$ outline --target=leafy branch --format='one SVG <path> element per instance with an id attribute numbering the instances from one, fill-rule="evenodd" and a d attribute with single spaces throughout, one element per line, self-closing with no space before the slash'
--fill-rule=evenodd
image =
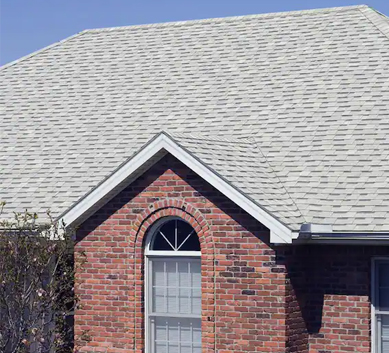
<path id="1" fill-rule="evenodd" d="M 47 213 L 48 221 L 44 223 L 39 223 L 37 213 L 26 212 L 22 213 L 14 213 L 14 219 L 0 221 L 0 353 L 47 353 L 51 352 L 68 353 L 77 351 L 79 347 L 77 343 L 85 341 L 86 333 L 82 333 L 81 341 L 74 337 L 73 322 L 73 313 L 79 306 L 77 297 L 74 292 L 74 277 L 77 270 L 85 264 L 87 258 L 83 252 L 74 257 L 75 248 L 71 230 L 67 229 L 64 224 L 59 224 Z M 0 220 L 6 203 L 0 202 Z"/>

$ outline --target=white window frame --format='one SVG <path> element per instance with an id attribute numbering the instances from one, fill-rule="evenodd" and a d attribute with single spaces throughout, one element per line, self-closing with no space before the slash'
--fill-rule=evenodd
<path id="1" fill-rule="evenodd" d="M 179 220 L 188 223 L 182 218 L 174 216 L 170 216 L 162 218 L 154 223 L 148 232 L 146 239 L 144 257 L 145 262 L 144 273 L 144 283 L 145 287 L 144 294 L 145 322 L 144 321 L 145 333 L 145 353 L 154 353 L 153 348 L 153 331 L 151 327 L 151 322 L 150 318 L 152 302 L 151 298 L 152 294 L 152 258 L 158 258 L 165 259 L 169 258 L 174 260 L 181 259 L 184 261 L 189 258 L 192 259 L 199 259 L 201 266 L 201 251 L 179 251 L 167 250 L 169 251 L 155 250 L 151 249 L 158 229 L 164 224 L 172 220 Z M 201 314 L 197 317 L 195 315 L 187 314 L 176 314 L 171 317 L 193 318 L 201 318 Z M 163 316 L 167 318 L 167 315 Z"/>
<path id="2" fill-rule="evenodd" d="M 378 306 L 377 300 L 378 298 L 378 284 L 376 272 L 378 263 L 383 262 L 389 263 L 389 257 L 375 257 L 372 259 L 371 274 L 371 349 L 372 353 L 380 353 L 380 347 L 381 349 L 380 342 L 381 338 L 378 336 L 379 332 L 378 321 L 376 316 L 384 314 L 389 316 L 389 311 L 381 311 L 375 306 Z"/>

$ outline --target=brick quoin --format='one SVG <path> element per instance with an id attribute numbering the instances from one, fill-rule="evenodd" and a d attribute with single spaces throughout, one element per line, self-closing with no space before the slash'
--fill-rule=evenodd
<path id="1" fill-rule="evenodd" d="M 258 352 L 317 353 L 370 352 L 370 265 L 372 256 L 389 254 L 388 247 L 334 246 L 274 246 L 269 244 L 269 230 L 169 154 L 133 182 L 79 227 L 77 249 L 85 252 L 89 261 L 76 275 L 76 291 L 82 307 L 75 312 L 75 335 L 88 331 L 92 340 L 83 346 L 82 352 L 135 353 L 144 352 L 144 242 L 150 226 L 160 218 L 173 215 L 185 219 L 197 232 L 201 244 L 202 288 L 202 352 L 235 353 Z"/>

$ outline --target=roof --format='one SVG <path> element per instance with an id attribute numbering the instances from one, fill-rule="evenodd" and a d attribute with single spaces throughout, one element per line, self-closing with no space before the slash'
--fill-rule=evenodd
<path id="1" fill-rule="evenodd" d="M 267 161 L 254 139 L 250 138 L 243 138 L 239 139 L 229 138 L 222 139 L 218 136 L 212 138 L 199 135 L 182 133 L 169 134 L 175 141 L 179 145 L 188 151 L 200 161 L 248 197 L 254 201 L 257 205 L 262 207 L 282 223 L 287 225 L 292 229 L 299 229 L 301 224 L 304 223 L 304 219 L 293 200 L 290 197 L 277 175 Z"/>
<path id="2" fill-rule="evenodd" d="M 49 207 L 56 216 L 65 213 L 161 131 L 167 129 L 174 140 L 242 193 L 292 230 L 298 230 L 299 223 L 331 224 L 335 232 L 389 232 L 389 41 L 389 20 L 367 6 L 348 7 L 104 29 L 88 30 L 0 68 L 0 199 L 8 202 L 8 211 L 28 209 L 43 212 Z M 220 138 L 230 142 L 219 143 Z"/>
<path id="3" fill-rule="evenodd" d="M 217 137 L 213 140 L 188 134 L 177 134 L 173 135 L 163 131 L 152 138 L 132 156 L 115 170 L 110 176 L 105 179 L 59 217 L 65 225 L 79 225 L 132 182 L 168 153 L 174 156 L 220 192 L 267 227 L 270 231 L 270 241 L 274 243 L 291 243 L 294 235 L 286 223 L 294 222 L 295 226 L 299 227 L 302 222 L 301 215 L 287 194 L 278 180 L 274 180 L 274 175 L 264 159 L 260 156 L 260 152 L 257 147 L 245 139 L 239 140 L 220 138 Z M 283 211 L 285 216 L 280 219 L 275 215 L 270 210 Z"/>

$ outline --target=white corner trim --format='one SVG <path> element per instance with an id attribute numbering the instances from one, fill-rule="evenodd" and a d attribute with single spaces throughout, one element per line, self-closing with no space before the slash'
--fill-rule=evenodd
<path id="1" fill-rule="evenodd" d="M 292 231 L 236 189 L 202 163 L 196 158 L 179 146 L 174 140 L 164 133 L 161 133 L 148 144 L 143 147 L 138 153 L 78 203 L 71 208 L 63 215 L 62 219 L 67 226 L 71 226 L 83 215 L 94 206 L 106 195 L 137 170 L 157 153 L 163 150 L 167 151 L 183 163 L 189 168 L 256 219 L 270 230 L 270 242 L 275 243 L 292 243 Z"/>
<path id="2" fill-rule="evenodd" d="M 377 319 L 376 315 L 379 310 L 375 307 L 379 304 L 375 301 L 377 300 L 376 294 L 377 296 L 377 283 L 378 285 L 376 273 L 377 263 L 381 261 L 382 262 L 389 262 L 389 257 L 385 256 L 373 256 L 371 259 L 371 269 L 370 276 L 371 274 L 370 282 L 371 286 L 370 291 L 370 296 L 371 318 L 370 316 L 371 322 L 371 353 L 380 353 L 379 344 L 379 339 L 378 335 L 379 335 L 377 324 Z M 387 313 L 384 314 L 387 315 Z"/>
<path id="3" fill-rule="evenodd" d="M 371 274 L 370 282 L 371 288 L 370 292 L 371 298 L 370 302 L 371 314 L 370 312 L 371 318 L 370 316 L 371 322 L 371 352 L 373 353 L 377 353 L 376 346 L 376 339 L 377 335 L 376 328 L 376 319 L 375 308 L 376 302 L 375 304 L 376 290 L 375 288 L 376 282 L 375 274 L 376 270 L 376 263 L 378 259 L 377 257 L 373 257 L 371 260 L 371 271 L 370 276 Z"/>

